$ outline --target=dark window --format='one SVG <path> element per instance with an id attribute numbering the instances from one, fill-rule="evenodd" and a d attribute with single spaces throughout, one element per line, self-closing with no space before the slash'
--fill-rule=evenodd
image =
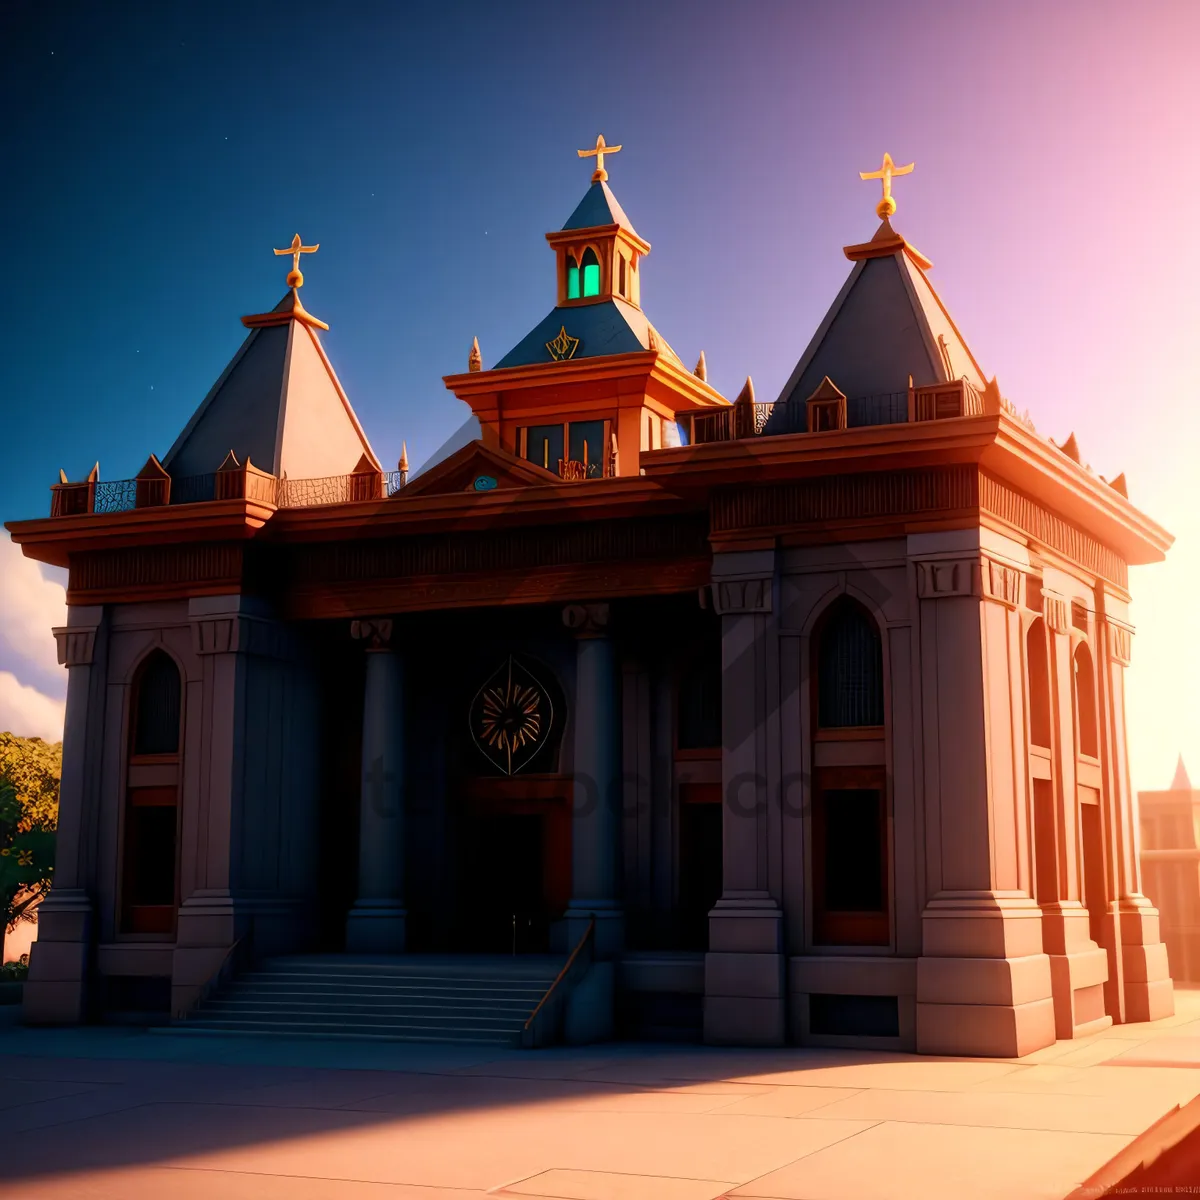
<path id="1" fill-rule="evenodd" d="M 604 447 L 603 443 L 604 421 L 588 421 L 586 422 L 571 422 L 568 428 L 570 460 L 587 464 L 587 477 L 601 477 L 604 473 Z"/>
<path id="2" fill-rule="evenodd" d="M 722 743 L 722 685 L 720 644 L 690 659 L 680 674 L 678 690 L 678 729 L 677 740 L 679 749 L 696 749 L 719 748 Z"/>
<path id="3" fill-rule="evenodd" d="M 1027 635 L 1027 662 L 1030 717 L 1030 736 L 1032 744 L 1044 748 L 1049 748 L 1051 744 L 1051 724 L 1050 691 L 1045 625 L 1043 621 L 1037 619 L 1031 626 Z"/>
<path id="4" fill-rule="evenodd" d="M 558 463 L 564 456 L 564 430 L 561 424 L 530 427 L 526 433 L 526 459 L 557 474 Z"/>
<path id="5" fill-rule="evenodd" d="M 171 657 L 159 649 L 150 654 L 141 667 L 135 690 L 136 715 L 133 751 L 134 755 L 167 754 L 178 754 L 181 707 L 181 683 L 178 669 Z"/>
<path id="6" fill-rule="evenodd" d="M 810 1031 L 814 1034 L 822 1035 L 899 1037 L 898 998 L 893 996 L 874 996 L 813 994 L 809 996 L 810 1008 Z"/>
<path id="7" fill-rule="evenodd" d="M 828 789 L 823 794 L 825 814 L 823 907 L 829 912 L 883 912 L 884 900 L 881 872 L 883 851 L 879 793 L 872 789 Z"/>
<path id="8" fill-rule="evenodd" d="M 874 622 L 860 606 L 847 599 L 838 600 L 821 627 L 817 641 L 818 724 L 822 728 L 882 726 L 884 722 L 882 647 L 879 631 Z"/>
<path id="9" fill-rule="evenodd" d="M 1078 730 L 1078 753 L 1098 758 L 1098 742 L 1095 685 L 1091 655 L 1086 645 L 1081 644 L 1075 652 L 1074 661 L 1074 685 Z"/>
<path id="10" fill-rule="evenodd" d="M 626 261 L 623 256 L 619 256 L 619 292 L 623 297 L 626 292 Z"/>
<path id="11" fill-rule="evenodd" d="M 135 806 L 129 810 L 131 848 L 136 861 L 131 880 L 128 901 L 131 905 L 174 905 L 174 893 L 176 826 L 176 810 L 174 806 Z"/>

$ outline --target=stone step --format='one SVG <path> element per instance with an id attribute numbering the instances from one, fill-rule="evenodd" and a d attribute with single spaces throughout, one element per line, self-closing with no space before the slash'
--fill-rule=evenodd
<path id="1" fill-rule="evenodd" d="M 255 973 L 239 977 L 233 986 L 244 988 L 308 990 L 318 989 L 325 990 L 351 991 L 362 994 L 420 993 L 435 996 L 473 994 L 521 999 L 543 995 L 553 981 L 549 980 L 542 984 L 523 984 L 519 986 L 499 986 L 487 981 L 441 981 L 430 983 L 422 980 L 412 981 L 374 981 L 367 983 L 354 979 L 340 979 L 336 977 L 278 976 L 265 976 Z"/>
<path id="2" fill-rule="evenodd" d="M 191 1035 L 235 1035 L 334 1039 L 476 1044 L 511 1046 L 519 1044 L 519 1035 L 489 1030 L 479 1031 L 466 1029 L 418 1027 L 399 1025 L 371 1026 L 348 1026 L 340 1024 L 315 1022 L 307 1024 L 282 1025 L 273 1020 L 265 1021 L 213 1019 L 204 1021 L 190 1021 L 153 1031 L 157 1033 Z"/>
<path id="3" fill-rule="evenodd" d="M 456 1015 L 501 1016 L 526 1019 L 537 1004 L 492 1004 L 452 1002 L 431 1004 L 418 999 L 400 997 L 364 1003 L 355 998 L 339 997 L 275 997 L 256 994 L 222 993 L 206 1001 L 206 1007 L 217 1005 L 230 1009 L 252 1007 L 282 1011 L 395 1012 L 452 1013 Z"/>
<path id="4" fill-rule="evenodd" d="M 363 1022 L 374 1023 L 397 1022 L 418 1025 L 476 1025 L 482 1028 L 498 1027 L 523 1028 L 529 1014 L 524 1012 L 505 1014 L 448 1011 L 435 1009 L 391 1008 L 356 1009 L 337 1006 L 310 1008 L 281 1007 L 250 1003 L 234 1005 L 219 999 L 205 1004 L 192 1019 L 205 1020 L 212 1018 L 231 1019 L 252 1018 L 273 1019 L 283 1023 L 324 1019 L 358 1023 Z"/>

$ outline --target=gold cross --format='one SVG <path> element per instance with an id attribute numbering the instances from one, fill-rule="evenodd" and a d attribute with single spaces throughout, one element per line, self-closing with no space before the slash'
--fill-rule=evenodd
<path id="1" fill-rule="evenodd" d="M 597 137 L 595 148 L 590 150 L 577 150 L 579 158 L 596 157 L 596 169 L 592 176 L 592 183 L 607 180 L 608 174 L 604 167 L 604 155 L 618 152 L 623 148 L 619 145 L 615 146 L 607 146 L 602 134 Z"/>
<path id="2" fill-rule="evenodd" d="M 299 269 L 299 259 L 301 254 L 315 253 L 319 248 L 319 244 L 308 246 L 302 245 L 300 236 L 297 232 L 289 248 L 273 250 L 276 256 L 285 256 L 289 254 L 293 255 L 293 268 L 287 278 L 288 286 L 296 288 L 303 286 L 304 278 Z"/>
<path id="3" fill-rule="evenodd" d="M 890 154 L 885 152 L 881 167 L 878 171 L 867 173 L 860 172 L 860 178 L 865 181 L 878 179 L 882 181 L 882 199 L 875 210 L 881 219 L 886 219 L 896 212 L 896 204 L 891 195 L 891 184 L 893 176 L 910 174 L 914 169 L 915 162 L 902 167 L 895 166 Z"/>

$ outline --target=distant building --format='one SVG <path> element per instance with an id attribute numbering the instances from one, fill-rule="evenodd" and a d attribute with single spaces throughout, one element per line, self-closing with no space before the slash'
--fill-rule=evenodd
<path id="1" fill-rule="evenodd" d="M 1162 939 L 1166 945 L 1172 974 L 1175 979 L 1200 982 L 1200 790 L 1193 788 L 1181 754 L 1171 788 L 1161 791 L 1142 791 L 1139 795 L 1143 891 L 1159 909 Z"/>
<path id="2" fill-rule="evenodd" d="M 244 321 L 249 335 L 167 454 L 126 482 L 60 481 L 48 516 L 7 526 L 28 556 L 69 568 L 69 624 L 56 632 L 69 678 L 55 887 L 43 905 L 24 1006 L 29 1021 L 77 1021 L 121 1004 L 192 1013 L 227 976 L 280 955 L 332 954 L 292 959 L 280 987 L 228 1001 L 221 1027 L 270 1023 L 334 1030 L 368 1006 L 347 954 L 386 953 L 394 964 L 435 955 L 436 1001 L 403 999 L 405 1036 L 440 1036 L 449 1007 L 492 995 L 460 973 L 482 956 L 543 955 L 549 983 L 579 948 L 563 1036 L 593 1036 L 619 1019 L 655 1027 L 693 1020 L 710 1043 L 826 1045 L 1008 1056 L 1174 1010 L 1158 915 L 1140 887 L 1126 746 L 1124 678 L 1130 655 L 1128 565 L 1161 561 L 1173 539 L 1082 461 L 1074 436 L 1056 445 L 1019 417 L 975 359 L 926 274 L 932 264 L 893 228 L 889 158 L 873 237 L 844 249 L 850 272 L 774 405 L 757 402 L 750 379 L 733 402 L 710 384 L 704 355 L 690 371 L 644 312 L 649 249 L 608 187 L 601 141 L 591 186 L 565 225 L 547 235 L 548 315 L 488 370 L 477 345 L 446 385 L 471 420 L 418 475 L 383 470 L 326 356 L 319 322 L 300 302 L 299 239 L 283 302 Z M 783 228 L 761 306 L 788 307 L 804 273 Z M 716 221 L 712 241 L 692 246 L 693 282 L 737 225 Z M 421 302 L 420 283 L 404 275 L 396 311 Z M 573 1026 L 574 996 L 587 997 L 589 1020 Z"/>

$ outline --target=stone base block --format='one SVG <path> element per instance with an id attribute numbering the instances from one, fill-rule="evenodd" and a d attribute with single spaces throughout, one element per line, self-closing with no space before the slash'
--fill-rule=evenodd
<path id="1" fill-rule="evenodd" d="M 1155 1021 L 1174 1014 L 1173 984 L 1171 979 L 1167 978 L 1150 982 L 1134 983 L 1126 982 L 1125 991 L 1125 1017 L 1127 1022 Z"/>
<path id="2" fill-rule="evenodd" d="M 1047 998 L 1018 1005 L 917 1003 L 916 1042 L 918 1053 L 927 1054 L 981 1057 L 1021 1057 L 1055 1042 L 1054 1008 L 1051 1000 Z"/>
<path id="3" fill-rule="evenodd" d="M 1050 998 L 1052 993 L 1049 957 L 1041 953 L 1017 958 L 943 958 L 924 956 L 917 960 L 917 999 L 920 1003 L 1018 1006 Z"/>
<path id="4" fill-rule="evenodd" d="M 406 910 L 401 902 L 363 900 L 356 903 L 347 916 L 346 951 L 352 953 L 383 954 L 400 954 L 406 950 Z"/>
<path id="5" fill-rule="evenodd" d="M 25 1023 L 40 1025 L 79 1024 L 87 1018 L 86 987 L 83 979 L 64 981 L 36 980 L 31 978 L 25 982 L 22 994 L 22 1018 Z"/>
<path id="6" fill-rule="evenodd" d="M 925 956 L 937 958 L 995 958 L 1018 959 L 1043 953 L 1041 911 L 1032 901 L 1007 897 L 997 897 L 989 893 L 945 894 L 929 902 L 922 914 L 922 949 Z"/>
<path id="7" fill-rule="evenodd" d="M 712 1045 L 779 1046 L 785 1043 L 785 1004 L 783 996 L 774 997 L 716 996 L 706 995 L 704 1001 L 704 1041 Z"/>
<path id="8" fill-rule="evenodd" d="M 1126 945 L 1122 947 L 1122 973 L 1127 985 L 1131 983 L 1146 983 L 1169 978 L 1170 971 L 1166 944 L 1160 942 L 1148 945 Z"/>
<path id="9" fill-rule="evenodd" d="M 1103 986 L 1108 979 L 1108 963 L 1106 951 L 1091 944 L 1090 948 L 1069 954 L 1049 956 L 1054 1001 L 1056 1036 L 1062 1040 L 1085 1036 L 1080 1030 L 1090 1026 L 1104 1014 Z"/>
<path id="10" fill-rule="evenodd" d="M 613 1035 L 615 998 L 615 963 L 611 961 L 593 962 L 584 976 L 572 990 L 567 1000 L 563 1021 L 563 1039 L 566 1044 L 575 1045 L 589 1044 L 610 1039 Z"/>

